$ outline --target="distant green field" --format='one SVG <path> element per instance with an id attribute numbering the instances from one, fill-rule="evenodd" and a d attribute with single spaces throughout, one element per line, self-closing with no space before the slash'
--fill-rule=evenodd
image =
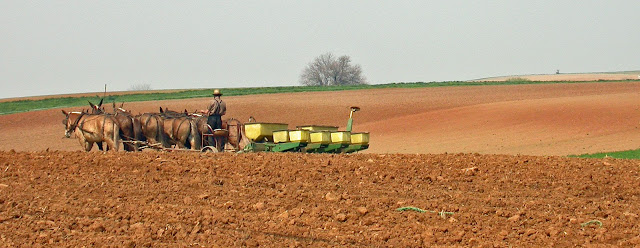
<path id="1" fill-rule="evenodd" d="M 640 74 L 640 70 L 635 70 L 637 71 L 625 71 L 613 72 L 609 72 L 612 74 Z"/>
<path id="2" fill-rule="evenodd" d="M 531 84 L 578 83 L 589 83 L 587 82 L 549 82 L 521 80 L 512 80 L 505 82 L 471 82 L 463 81 L 441 82 L 417 82 L 370 85 L 338 86 L 299 86 L 277 87 L 234 88 L 223 89 L 225 96 L 251 95 L 260 94 L 305 92 L 324 91 L 333 91 L 386 88 L 414 88 L 435 87 L 458 86 L 502 85 Z M 47 109 L 84 106 L 88 106 L 87 100 L 95 103 L 99 102 L 102 97 L 98 95 L 91 97 L 55 97 L 38 100 L 24 100 L 5 102 L 0 102 L 0 115 Z M 210 97 L 212 89 L 199 89 L 197 90 L 189 90 L 167 93 L 151 93 L 119 95 L 108 95 L 104 98 L 105 103 L 118 102 L 131 102 L 197 98 Z M 598 81 L 599 83 L 608 82 L 621 82 L 619 81 Z M 639 80 L 627 80 L 630 82 L 636 82 Z"/>
<path id="3" fill-rule="evenodd" d="M 570 157 L 592 158 L 603 158 L 607 157 L 623 159 L 640 159 L 640 149 L 636 149 L 638 150 L 630 150 L 624 151 L 610 152 L 600 153 L 590 154 L 574 155 Z"/>

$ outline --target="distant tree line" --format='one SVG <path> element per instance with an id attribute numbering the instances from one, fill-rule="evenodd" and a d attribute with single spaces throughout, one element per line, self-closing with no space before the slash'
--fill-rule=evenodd
<path id="1" fill-rule="evenodd" d="M 136 85 L 132 85 L 127 89 L 130 91 L 145 91 L 152 90 L 152 88 L 150 84 L 134 84 Z"/>

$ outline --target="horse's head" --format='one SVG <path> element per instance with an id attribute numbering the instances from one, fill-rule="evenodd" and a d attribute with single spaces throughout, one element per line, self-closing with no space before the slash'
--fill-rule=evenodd
<path id="1" fill-rule="evenodd" d="M 62 122 L 65 127 L 65 136 L 63 136 L 70 139 L 71 135 L 75 130 L 81 118 L 86 114 L 83 110 L 83 112 L 67 112 L 63 110 L 62 109 L 62 113 L 65 115 L 65 119 L 62 120 Z"/>
<path id="2" fill-rule="evenodd" d="M 118 114 L 118 113 L 127 115 L 132 116 L 133 116 L 132 112 L 129 110 L 124 109 L 124 102 L 121 103 L 120 107 L 116 107 L 116 105 L 114 101 L 113 104 L 113 108 L 114 114 Z"/>
<path id="3" fill-rule="evenodd" d="M 98 105 L 95 105 L 89 101 L 88 101 L 91 107 L 92 112 L 90 113 L 95 114 L 100 114 L 104 113 L 104 108 L 102 106 L 103 100 L 102 98 Z"/>
<path id="4" fill-rule="evenodd" d="M 180 117 L 184 117 L 189 116 L 189 115 L 186 109 L 185 112 L 179 112 L 171 110 L 167 109 L 169 108 L 162 109 L 162 107 L 160 107 L 160 112 L 161 116 L 166 117 L 173 118 Z"/>
<path id="5" fill-rule="evenodd" d="M 62 120 L 62 123 L 65 127 L 66 128 L 68 123 L 69 115 L 69 113 L 64 110 L 62 110 L 63 115 L 65 115 L 65 119 Z"/>
<path id="6" fill-rule="evenodd" d="M 132 115 L 131 111 L 129 110 L 124 109 L 119 107 L 119 108 L 114 109 L 114 111 L 116 114 L 119 113 L 123 114 Z"/>

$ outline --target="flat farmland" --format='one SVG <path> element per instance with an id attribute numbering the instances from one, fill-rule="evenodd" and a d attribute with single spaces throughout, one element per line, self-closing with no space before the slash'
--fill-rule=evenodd
<path id="1" fill-rule="evenodd" d="M 60 246 L 249 247 L 382 247 L 475 246 L 486 247 L 525 246 L 640 246 L 640 206 L 640 161 L 634 160 L 568 158 L 564 155 L 640 148 L 640 83 L 634 82 L 477 86 L 406 89 L 385 89 L 224 97 L 228 105 L 227 118 L 246 120 L 251 116 L 262 122 L 285 122 L 291 127 L 308 124 L 336 125 L 344 130 L 350 106 L 359 106 L 363 110 L 354 114 L 354 131 L 371 132 L 370 149 L 356 155 L 276 153 L 220 154 L 179 152 L 81 152 L 77 140 L 63 138 L 62 112 L 58 109 L 0 116 L 0 241 L 8 247 Z M 192 111 L 205 108 L 209 98 L 147 102 L 124 103 L 133 113 L 156 112 L 159 107 Z"/>
<path id="2" fill-rule="evenodd" d="M 308 124 L 333 125 L 345 128 L 350 106 L 359 106 L 363 110 L 354 114 L 354 131 L 371 133 L 370 153 L 460 153 L 547 155 L 565 155 L 637 149 L 640 145 L 640 82 L 621 82 L 617 83 L 590 83 L 448 87 L 404 89 L 381 89 L 326 92 L 315 92 L 224 97 L 228 105 L 227 118 L 235 118 L 245 122 L 251 116 L 261 122 L 273 122 L 288 123 L 290 128 Z M 0 116 L 0 150 L 30 151 L 53 150 L 78 151 L 81 147 L 75 139 L 62 139 L 64 131 L 61 122 L 64 116 L 59 109 L 38 111 Z M 184 110 L 193 111 L 206 108 L 210 98 L 125 103 L 125 107 L 134 113 L 157 112 L 159 107 L 180 111 Z M 83 108 L 68 108 L 77 112 Z"/>

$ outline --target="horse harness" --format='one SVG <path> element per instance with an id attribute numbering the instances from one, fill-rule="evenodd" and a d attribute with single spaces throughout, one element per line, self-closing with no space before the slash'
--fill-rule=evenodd
<path id="1" fill-rule="evenodd" d="M 72 130 L 71 132 L 77 128 L 84 134 L 84 133 L 88 133 L 95 134 L 95 133 L 90 131 L 83 128 L 84 126 L 85 120 L 80 121 L 86 114 L 85 112 L 81 112 L 81 114 L 76 120 L 72 126 L 73 127 L 68 130 Z M 107 114 L 103 114 L 103 121 L 102 126 L 103 132 L 101 133 L 104 133 L 105 123 L 106 125 L 106 120 L 108 116 Z"/>

